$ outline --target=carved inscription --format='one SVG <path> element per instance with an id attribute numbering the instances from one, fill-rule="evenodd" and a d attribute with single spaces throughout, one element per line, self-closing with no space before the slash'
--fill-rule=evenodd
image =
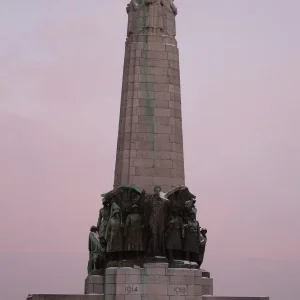
<path id="1" fill-rule="evenodd" d="M 185 295 L 187 291 L 186 287 L 184 286 L 175 286 L 174 289 L 174 293 L 177 295 Z"/>
<path id="2" fill-rule="evenodd" d="M 136 294 L 140 294 L 140 286 L 135 284 L 125 284 L 124 287 L 124 292 L 126 295 L 133 294 L 133 295 Z"/>
<path id="3" fill-rule="evenodd" d="M 169 289 L 169 293 L 167 294 L 172 295 L 184 296 L 188 294 L 188 292 L 187 285 L 170 285 L 168 289 Z"/>

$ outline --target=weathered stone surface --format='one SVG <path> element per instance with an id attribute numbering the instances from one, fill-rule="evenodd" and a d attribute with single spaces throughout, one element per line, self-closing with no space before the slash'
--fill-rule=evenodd
<path id="1" fill-rule="evenodd" d="M 155 184 L 160 184 L 166 192 L 175 187 L 178 182 L 183 185 L 185 184 L 182 133 L 182 123 L 176 125 L 175 121 L 181 119 L 180 87 L 179 54 L 175 37 L 175 16 L 172 10 L 164 6 L 150 4 L 147 9 L 143 3 L 136 9 L 130 4 L 128 10 L 128 37 L 126 42 L 120 112 L 119 133 L 114 186 L 125 184 L 138 184 L 148 192 L 152 191 Z M 129 153 L 135 150 L 143 150 L 151 153 L 145 159 L 152 159 L 153 163 L 149 160 L 128 163 Z M 158 153 L 164 151 L 178 153 L 180 164 L 175 162 L 175 156 L 165 158 L 167 162 L 155 162 Z M 169 177 L 169 181 L 159 182 L 159 178 Z M 139 133 L 138 137 L 131 133 Z M 162 134 L 170 135 L 164 138 Z"/>
<path id="2" fill-rule="evenodd" d="M 201 270 L 173 268 L 168 268 L 168 263 L 146 263 L 144 268 L 132 268 L 128 267 L 116 268 L 108 268 L 106 271 L 106 277 L 96 276 L 90 276 L 87 279 L 90 285 L 101 283 L 105 282 L 105 287 L 104 292 L 96 288 L 96 292 L 101 292 L 104 294 L 76 295 L 32 295 L 27 299 L 34 300 L 269 300 L 269 297 L 221 297 L 213 296 L 213 279 L 201 277 Z M 116 283 L 107 283 L 114 281 Z"/>
<path id="3" fill-rule="evenodd" d="M 215 296 L 202 296 L 202 300 L 270 300 L 270 298 L 268 297 L 233 297 L 227 296 L 229 297 Z"/>
<path id="4" fill-rule="evenodd" d="M 207 285 L 205 286 L 213 285 L 213 280 L 212 278 L 196 277 L 195 278 L 195 284 L 198 285 Z"/>
<path id="5" fill-rule="evenodd" d="M 154 263 L 144 263 L 144 267 L 145 269 L 150 268 L 163 268 L 167 269 L 168 267 L 168 263 L 162 262 L 158 262 Z"/>
<path id="6" fill-rule="evenodd" d="M 172 276 L 194 276 L 196 270 L 187 269 L 183 268 L 168 268 L 166 274 Z"/>
<path id="7" fill-rule="evenodd" d="M 169 283 L 172 284 L 186 284 L 186 276 L 184 275 L 178 275 L 176 276 L 169 276 Z"/>
<path id="8" fill-rule="evenodd" d="M 104 278 L 106 277 L 99 275 L 89 275 L 88 277 L 87 275 L 86 282 L 88 284 L 103 284 L 105 279 Z"/>
<path id="9" fill-rule="evenodd" d="M 116 275 L 115 274 L 117 273 L 118 267 L 108 267 L 110 268 L 106 268 L 105 271 L 105 275 L 110 274 Z"/>
<path id="10" fill-rule="evenodd" d="M 202 277 L 202 270 L 196 270 L 194 271 L 195 277 Z M 196 278 L 195 279 L 196 281 Z"/>
<path id="11" fill-rule="evenodd" d="M 169 284 L 168 287 L 168 295 L 171 296 L 184 296 L 188 295 L 188 286 L 184 284 L 179 284 L 173 285 L 175 284 Z"/>
<path id="12" fill-rule="evenodd" d="M 123 267 L 121 268 L 117 268 L 117 275 L 140 275 L 141 273 L 141 269 L 139 268 Z"/>
<path id="13" fill-rule="evenodd" d="M 146 275 L 142 277 L 142 279 L 144 284 L 159 284 L 159 283 L 163 284 L 167 284 L 169 283 L 169 279 L 168 276 L 162 275 Z"/>
<path id="14" fill-rule="evenodd" d="M 200 285 L 195 285 L 194 288 L 194 295 L 197 296 L 201 296 L 202 294 L 202 286 Z"/>
<path id="15" fill-rule="evenodd" d="M 105 283 L 105 294 L 108 295 L 112 295 L 116 294 L 116 283 L 111 284 L 107 283 L 106 285 Z"/>
<path id="16" fill-rule="evenodd" d="M 126 275 L 126 283 L 130 283 L 139 284 L 142 282 L 141 276 L 139 275 L 135 275 L 135 274 L 133 275 L 129 274 L 131 275 Z"/>
<path id="17" fill-rule="evenodd" d="M 105 277 L 105 283 L 116 283 L 116 275 L 109 275 L 108 273 Z M 120 278 L 119 279 L 120 281 Z"/>
<path id="18" fill-rule="evenodd" d="M 144 285 L 144 294 L 146 295 L 150 295 L 167 296 L 168 294 L 168 285 L 166 284 L 160 284 L 162 283 L 156 284 L 152 284 L 148 283 L 150 284 Z"/>
<path id="19" fill-rule="evenodd" d="M 139 284 L 130 284 L 124 283 L 126 284 L 117 284 L 116 287 L 116 294 L 121 295 L 142 295 L 143 293 L 144 288 L 143 285 Z"/>
<path id="20" fill-rule="evenodd" d="M 148 275 L 166 275 L 166 270 L 165 268 L 161 268 L 157 267 L 159 268 L 146 268 L 145 270 L 145 274 Z"/>
<path id="21" fill-rule="evenodd" d="M 104 276 L 100 275 L 88 275 L 85 281 L 84 294 L 103 294 L 104 292 L 104 284 L 105 280 Z"/>

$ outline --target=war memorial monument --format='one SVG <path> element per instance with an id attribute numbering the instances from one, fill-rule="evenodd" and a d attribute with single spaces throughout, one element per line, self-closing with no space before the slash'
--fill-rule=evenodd
<path id="1" fill-rule="evenodd" d="M 102 207 L 99 212 L 99 217 L 90 229 L 88 240 L 89 259 L 83 295 L 58 295 L 38 294 L 28 295 L 27 300 L 228 300 L 267 300 L 269 297 L 213 297 L 213 280 L 208 271 L 201 269 L 207 240 L 207 230 L 197 220 L 196 197 L 185 184 L 179 62 L 179 53 L 177 45 L 175 19 L 178 11 L 172 0 L 131 0 L 127 6 L 128 22 L 123 75 L 114 183 L 113 189 L 102 194 Z"/>

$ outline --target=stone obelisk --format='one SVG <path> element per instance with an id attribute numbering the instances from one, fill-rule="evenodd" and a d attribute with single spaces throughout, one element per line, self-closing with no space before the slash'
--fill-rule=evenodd
<path id="1" fill-rule="evenodd" d="M 144 189 L 148 192 L 152 192 L 155 185 L 160 185 L 163 191 L 168 191 L 177 186 L 185 184 L 183 148 L 181 101 L 180 86 L 179 55 L 176 38 L 176 29 L 175 18 L 177 14 L 177 9 L 172 0 L 132 0 L 127 6 L 128 20 L 127 37 L 126 41 L 121 100 L 118 139 L 115 172 L 114 187 L 124 184 L 134 184 Z"/>

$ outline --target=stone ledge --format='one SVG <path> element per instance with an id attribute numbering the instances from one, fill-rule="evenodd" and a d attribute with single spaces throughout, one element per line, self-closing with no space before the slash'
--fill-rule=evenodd
<path id="1" fill-rule="evenodd" d="M 105 298 L 104 294 L 100 295 L 70 295 L 64 294 L 66 295 L 54 294 L 34 294 L 27 298 L 29 300 L 104 300 Z"/>
<path id="2" fill-rule="evenodd" d="M 145 263 L 144 266 L 144 268 L 168 268 L 168 263 Z"/>
<path id="3" fill-rule="evenodd" d="M 235 297 L 225 296 L 227 297 L 219 296 L 202 296 L 202 300 L 270 300 L 270 298 L 268 297 Z"/>
<path id="4" fill-rule="evenodd" d="M 182 268 L 168 268 L 166 271 L 166 275 L 175 276 L 181 275 L 190 276 L 197 276 L 196 274 L 198 270 L 200 273 L 198 274 L 202 274 L 201 271 L 199 270 L 190 269 Z"/>
<path id="5" fill-rule="evenodd" d="M 213 278 L 197 277 L 195 279 L 195 284 L 197 285 L 201 285 L 208 286 L 206 285 L 210 286 L 213 285 Z"/>
<path id="6" fill-rule="evenodd" d="M 106 268 L 105 273 L 105 275 L 110 274 L 116 274 L 116 272 L 118 268 L 119 267 L 108 267 L 110 268 Z"/>

